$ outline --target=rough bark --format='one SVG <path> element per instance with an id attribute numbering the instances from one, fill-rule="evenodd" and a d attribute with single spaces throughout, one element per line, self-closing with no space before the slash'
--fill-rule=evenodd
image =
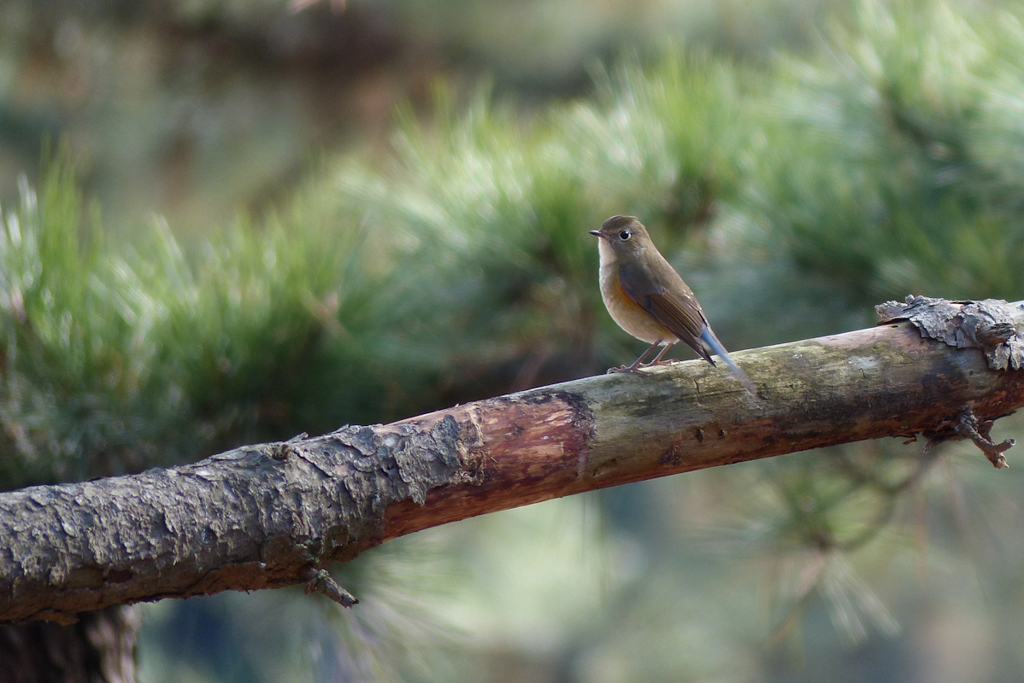
<path id="1" fill-rule="evenodd" d="M 589 490 L 703 468 L 877 437 L 974 438 L 996 464 L 1006 446 L 985 440 L 991 422 L 1024 404 L 1024 374 L 1018 371 L 1015 329 L 1023 323 L 1021 306 L 970 311 L 960 302 L 946 321 L 962 332 L 959 342 L 934 341 L 922 322 L 922 299 L 884 310 L 887 317 L 911 321 L 733 354 L 759 387 L 753 397 L 727 371 L 695 360 L 636 373 L 594 377 L 463 405 L 387 425 L 346 427 L 325 436 L 238 448 L 192 465 L 82 483 L 30 488 L 0 495 L 0 620 L 50 619 L 69 622 L 76 613 L 115 604 L 304 583 L 345 603 L 352 600 L 319 569 L 397 536 L 463 518 Z M 1005 370 L 990 369 L 985 356 L 1006 357 Z"/>

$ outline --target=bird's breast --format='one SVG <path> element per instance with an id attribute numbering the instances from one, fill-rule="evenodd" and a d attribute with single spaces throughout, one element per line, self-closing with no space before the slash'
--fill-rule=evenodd
<path id="1" fill-rule="evenodd" d="M 602 297 L 609 314 L 622 329 L 631 335 L 648 343 L 664 342 L 671 343 L 678 341 L 677 337 L 660 324 L 643 308 L 630 298 L 621 285 L 617 262 L 607 263 L 603 257 L 599 275 Z"/>

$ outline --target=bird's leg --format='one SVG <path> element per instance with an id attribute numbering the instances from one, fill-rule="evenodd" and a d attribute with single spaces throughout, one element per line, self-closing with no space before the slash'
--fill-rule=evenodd
<path id="1" fill-rule="evenodd" d="M 674 343 L 670 343 L 665 345 L 661 352 L 651 362 L 644 365 L 644 367 L 649 367 L 657 365 L 662 363 L 661 359 L 668 351 L 668 350 L 674 346 Z M 665 364 L 670 364 L 676 362 L 671 360 L 669 361 L 664 361 Z"/>
<path id="2" fill-rule="evenodd" d="M 606 374 L 618 373 L 621 372 L 636 372 L 644 358 L 650 354 L 662 340 L 658 340 L 651 345 L 634 363 L 629 366 L 621 366 L 617 368 L 612 368 L 607 371 Z M 664 352 L 658 356 L 663 355 Z"/>

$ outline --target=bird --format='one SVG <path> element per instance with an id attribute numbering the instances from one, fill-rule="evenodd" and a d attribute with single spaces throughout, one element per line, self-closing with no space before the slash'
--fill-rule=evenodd
<path id="1" fill-rule="evenodd" d="M 607 372 L 632 372 L 661 363 L 664 355 L 676 342 L 683 341 L 702 358 L 714 366 L 713 353 L 722 360 L 750 393 L 756 395 L 756 385 L 732 359 L 711 328 L 692 290 L 656 248 L 647 230 L 637 217 L 618 215 L 607 218 L 599 230 L 589 232 L 599 238 L 600 271 L 599 276 L 602 298 L 611 317 L 627 333 L 652 345 L 631 365 L 611 369 Z M 642 361 L 659 345 L 664 347 L 654 360 L 646 364 Z"/>

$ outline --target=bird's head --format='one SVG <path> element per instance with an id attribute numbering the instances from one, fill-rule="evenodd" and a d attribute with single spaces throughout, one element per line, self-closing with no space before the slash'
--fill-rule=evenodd
<path id="1" fill-rule="evenodd" d="M 606 220 L 600 230 L 593 230 L 589 232 L 600 238 L 602 245 L 607 245 L 607 249 L 618 258 L 636 258 L 643 250 L 652 246 L 651 239 L 646 229 L 636 217 L 616 215 Z M 603 254 L 606 249 L 602 249 Z"/>

